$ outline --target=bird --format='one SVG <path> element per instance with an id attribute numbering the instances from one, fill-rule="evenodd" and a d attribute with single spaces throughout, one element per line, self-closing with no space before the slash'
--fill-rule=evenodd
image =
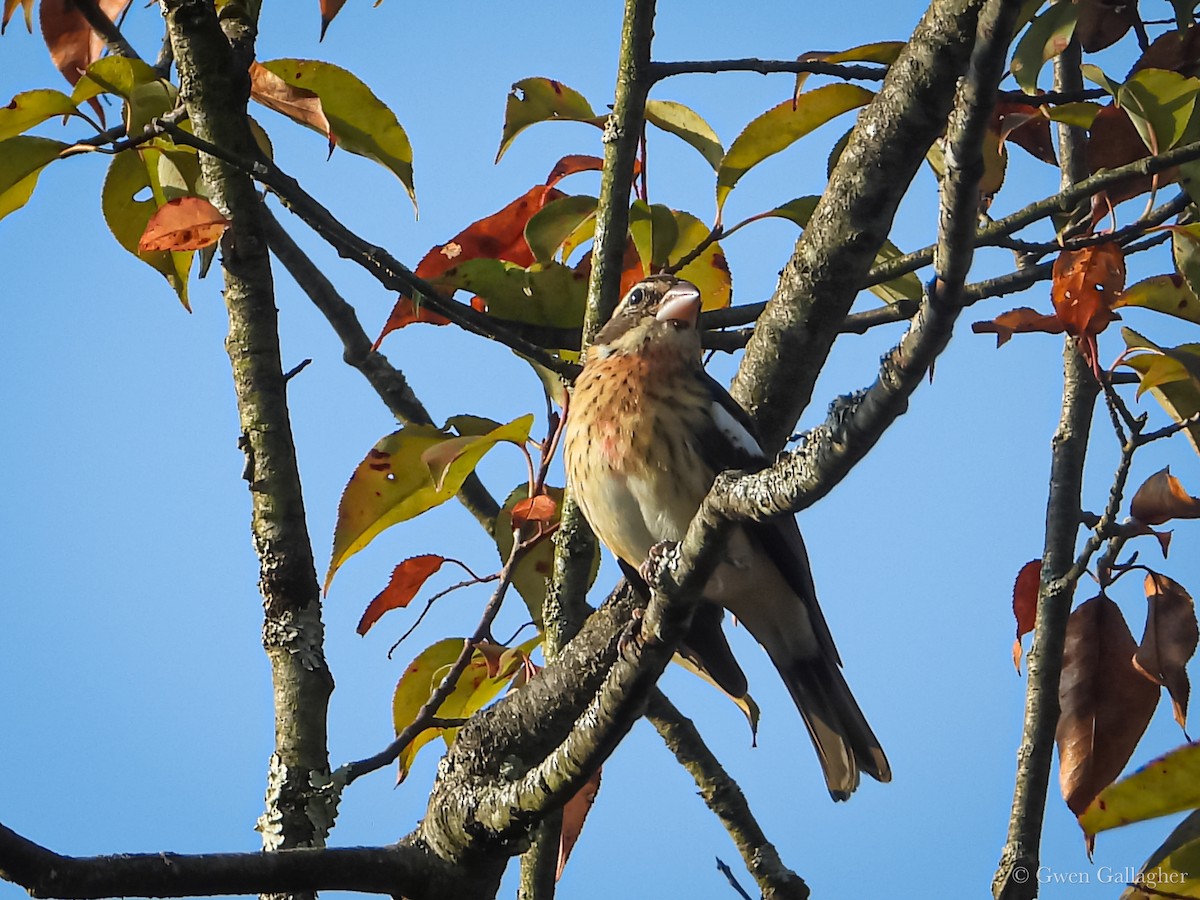
<path id="1" fill-rule="evenodd" d="M 566 419 L 564 458 L 570 490 L 599 541 L 617 557 L 625 574 L 634 578 L 655 545 L 681 539 L 718 473 L 728 469 L 758 470 L 769 464 L 748 415 L 703 367 L 698 321 L 702 293 L 693 283 L 670 275 L 652 275 L 630 288 L 587 350 L 571 393 Z M 842 674 L 840 657 L 817 599 L 805 546 L 794 516 L 789 514 L 735 525 L 714 575 L 707 583 L 680 651 L 702 666 L 725 691 L 743 698 L 748 684 L 721 627 L 727 609 L 765 650 L 787 688 L 809 732 L 832 799 L 848 800 L 864 772 L 881 782 L 891 781 L 891 769 L 884 753 Z"/>

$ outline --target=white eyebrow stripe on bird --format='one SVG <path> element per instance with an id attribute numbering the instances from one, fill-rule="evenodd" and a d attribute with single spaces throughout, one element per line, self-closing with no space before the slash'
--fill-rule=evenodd
<path id="1" fill-rule="evenodd" d="M 722 435 L 726 437 L 737 449 L 759 459 L 765 458 L 765 454 L 757 440 L 725 407 L 721 402 L 714 400 L 712 404 L 712 420 Z"/>

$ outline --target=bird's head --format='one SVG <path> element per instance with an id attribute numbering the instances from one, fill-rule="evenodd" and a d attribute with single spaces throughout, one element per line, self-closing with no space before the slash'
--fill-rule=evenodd
<path id="1" fill-rule="evenodd" d="M 637 353 L 650 343 L 663 349 L 669 348 L 700 358 L 700 340 L 697 323 L 701 305 L 700 291 L 693 283 L 667 275 L 655 275 L 640 281 L 631 288 L 618 305 L 608 323 L 598 332 L 589 352 L 594 357 L 604 358 L 616 354 Z"/>

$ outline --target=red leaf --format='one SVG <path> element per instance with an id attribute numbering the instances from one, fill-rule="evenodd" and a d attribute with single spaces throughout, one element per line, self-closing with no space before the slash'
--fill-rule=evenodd
<path id="1" fill-rule="evenodd" d="M 1101 109 L 1091 126 L 1085 152 L 1089 173 L 1094 174 L 1103 169 L 1112 169 L 1149 156 L 1150 152 L 1126 112 L 1113 103 Z M 1149 191 L 1154 183 L 1154 176 L 1142 176 L 1125 180 L 1110 187 L 1093 198 L 1093 221 L 1099 221 L 1110 207 Z M 1178 166 L 1159 172 L 1157 177 L 1159 186 L 1173 182 L 1178 178 Z"/>
<path id="2" fill-rule="evenodd" d="M 548 176 L 546 182 L 546 186 L 554 186 L 562 179 L 572 174 L 587 171 L 602 171 L 604 162 L 602 158 L 594 156 L 577 154 L 565 156 L 558 161 Z M 641 172 L 641 161 L 635 158 L 633 176 L 637 177 Z"/>
<path id="3" fill-rule="evenodd" d="M 1059 694 L 1061 712 L 1056 734 L 1060 758 L 1060 784 L 1067 805 L 1078 817 L 1097 794 L 1117 777 L 1127 763 L 1148 724 L 1158 700 L 1159 690 L 1132 663 L 1137 646 L 1117 605 L 1102 594 L 1080 605 L 1069 617 Z"/>
<path id="4" fill-rule="evenodd" d="M 599 768 L 576 794 L 564 806 L 560 842 L 559 858 L 556 874 L 556 881 L 560 878 L 570 854 L 576 842 L 600 788 L 601 772 Z"/>
<path id="5" fill-rule="evenodd" d="M 1079 0 L 1078 6 L 1079 12 L 1075 35 L 1086 52 L 1091 53 L 1107 48 L 1124 36 L 1138 18 L 1137 7 L 1132 4 L 1110 0 Z"/>
<path id="6" fill-rule="evenodd" d="M 407 559 L 395 568 L 386 588 L 372 600 L 365 611 L 356 629 L 358 634 L 365 635 L 384 613 L 390 610 L 407 607 L 428 578 L 438 571 L 446 560 L 439 555 L 427 554 Z"/>
<path id="7" fill-rule="evenodd" d="M 1042 115 L 1037 107 L 1030 104 L 1012 101 L 998 100 L 995 107 L 994 114 L 1000 136 L 1001 142 L 1009 141 L 1016 144 L 1036 158 L 1052 165 L 1058 165 L 1051 134 L 1049 119 Z"/>
<path id="8" fill-rule="evenodd" d="M 1010 340 L 1013 334 L 1035 332 L 1057 334 L 1064 332 L 1063 325 L 1055 315 L 1046 315 L 1026 306 L 1005 312 L 991 321 L 972 323 L 973 333 L 993 333 L 997 335 L 997 348 Z"/>
<path id="9" fill-rule="evenodd" d="M 1172 699 L 1174 717 L 1181 728 L 1186 728 L 1186 716 L 1190 687 L 1186 666 L 1196 651 L 1200 636 L 1193 600 L 1183 587 L 1165 576 L 1155 573 L 1147 573 L 1144 585 L 1148 605 L 1146 625 L 1142 639 L 1133 660 L 1136 667 L 1147 677 L 1156 683 L 1166 687 Z"/>
<path id="10" fill-rule="evenodd" d="M 1017 670 L 1020 674 L 1020 661 L 1022 653 L 1021 638 L 1034 630 L 1036 622 L 1037 601 L 1040 587 L 1041 559 L 1036 559 L 1028 562 L 1022 567 L 1016 578 L 1013 591 L 1013 609 L 1016 622 L 1016 637 L 1013 649 L 1013 660 Z"/>
<path id="11" fill-rule="evenodd" d="M 198 196 L 185 196 L 168 201 L 151 216 L 139 241 L 138 248 L 140 252 L 159 251 L 185 251 L 198 250 L 216 243 L 230 222 L 207 200 Z"/>
<path id="12" fill-rule="evenodd" d="M 1189 519 L 1200 518 L 1200 499 L 1187 494 L 1179 480 L 1171 475 L 1168 467 L 1152 476 L 1138 488 L 1131 502 L 1131 517 L 1147 525 L 1159 525 L 1174 519 Z"/>
<path id="13" fill-rule="evenodd" d="M 565 195 L 549 185 L 537 185 L 499 211 L 475 222 L 444 244 L 433 247 L 425 256 L 415 270 L 416 275 L 436 284 L 439 277 L 452 267 L 468 260 L 480 258 L 504 260 L 528 267 L 536 260 L 524 236 L 524 229 L 529 219 L 547 203 Z M 434 313 L 412 315 L 413 309 L 410 298 L 401 296 L 374 345 L 378 347 L 383 338 L 393 331 L 417 321 L 447 324 Z"/>

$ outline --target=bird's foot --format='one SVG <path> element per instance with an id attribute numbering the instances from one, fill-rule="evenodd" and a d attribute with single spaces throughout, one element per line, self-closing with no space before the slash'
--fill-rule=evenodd
<path id="1" fill-rule="evenodd" d="M 642 640 L 641 627 L 644 614 L 644 610 L 636 607 L 632 612 L 631 618 L 618 637 L 617 644 L 617 651 L 620 656 L 625 657 L 629 649 L 635 645 L 640 647 Z"/>
<path id="2" fill-rule="evenodd" d="M 677 560 L 678 552 L 678 542 L 663 541 L 651 546 L 646 558 L 639 567 L 638 572 L 649 587 L 653 589 L 662 582 L 662 574 L 672 567 Z"/>

